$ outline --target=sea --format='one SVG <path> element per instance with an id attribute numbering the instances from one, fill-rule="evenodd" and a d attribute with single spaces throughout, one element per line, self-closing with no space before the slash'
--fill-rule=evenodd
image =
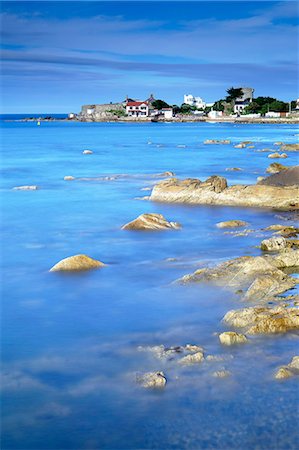
<path id="1" fill-rule="evenodd" d="M 230 184 L 253 184 L 274 160 L 290 166 L 298 163 L 296 152 L 288 152 L 288 159 L 272 160 L 264 149 L 277 150 L 276 142 L 293 143 L 297 141 L 298 126 L 288 124 L 162 123 L 81 123 L 64 121 L 46 122 L 22 122 L 20 116 L 1 116 L 2 167 L 1 172 L 2 293 L 1 297 L 2 379 L 2 450 L 183 449 L 202 450 L 296 450 L 299 442 L 298 411 L 299 394 L 298 379 L 274 380 L 274 374 L 281 365 L 288 364 L 299 349 L 299 334 L 294 332 L 281 335 L 255 335 L 247 345 L 222 347 L 217 335 L 229 329 L 221 320 L 228 310 L 251 306 L 232 291 L 212 285 L 177 283 L 178 279 L 203 267 L 211 267 L 229 259 L 246 255 L 261 255 L 260 242 L 272 234 L 264 229 L 271 224 L 296 224 L 288 212 L 257 208 L 169 204 L 151 202 L 146 198 L 154 184 L 166 177 L 162 173 L 170 171 L 178 178 L 198 178 L 202 181 L 211 175 L 225 176 Z M 166 360 L 157 358 L 146 348 L 159 345 L 180 346 L 193 343 L 203 347 L 205 355 L 223 355 L 225 360 L 218 362 L 205 360 L 198 365 L 182 366 L 174 359 Z M 122 231 L 122 226 L 143 213 L 161 213 L 167 220 L 181 223 L 183 229 L 158 232 Z M 77 254 L 85 254 L 104 262 L 106 266 L 98 270 L 76 273 L 49 272 L 52 266 L 62 259 Z M 168 380 L 163 390 L 145 390 L 136 381 L 139 375 L 151 371 L 162 371 Z M 216 223 L 231 219 L 245 220 L 249 234 L 243 235 L 217 228 Z M 232 145 L 204 145 L 205 139 L 230 139 Z M 252 141 L 254 148 L 237 149 L 233 146 L 242 141 Z M 227 369 L 232 375 L 225 378 L 214 377 L 213 372 Z M 22 185 L 37 185 L 36 191 L 13 190 Z M 64 176 L 74 176 L 75 180 L 65 181 Z M 93 154 L 82 154 L 88 148 Z M 240 168 L 237 172 L 225 169 Z"/>

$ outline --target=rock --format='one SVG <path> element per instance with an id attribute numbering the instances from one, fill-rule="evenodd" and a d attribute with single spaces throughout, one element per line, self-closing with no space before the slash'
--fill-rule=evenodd
<path id="1" fill-rule="evenodd" d="M 18 186 L 13 188 L 13 190 L 35 190 L 39 189 L 38 186 L 34 185 L 26 185 L 22 186 Z"/>
<path id="2" fill-rule="evenodd" d="M 203 348 L 197 345 L 190 344 L 186 344 L 184 348 L 185 350 L 186 351 L 192 353 L 202 352 L 203 354 Z"/>
<path id="3" fill-rule="evenodd" d="M 299 308 L 295 307 L 276 306 L 274 307 L 262 307 L 256 306 L 237 310 L 232 310 L 226 313 L 223 319 L 224 322 L 231 326 L 245 328 L 247 334 L 261 334 L 284 333 L 291 330 L 299 329 Z"/>
<path id="4" fill-rule="evenodd" d="M 183 353 L 184 349 L 183 347 L 179 346 L 170 347 L 166 347 L 163 345 L 159 345 L 155 346 L 151 346 L 145 347 L 139 346 L 138 349 L 140 351 L 146 351 L 152 353 L 155 358 L 159 359 L 171 359 L 175 356 L 181 353 Z"/>
<path id="5" fill-rule="evenodd" d="M 287 238 L 290 237 L 295 237 L 297 236 L 299 232 L 299 228 L 296 228 L 292 226 L 287 226 L 289 227 L 284 227 L 281 229 L 275 232 L 274 234 L 278 235 L 282 235 L 282 236 Z"/>
<path id="6" fill-rule="evenodd" d="M 246 146 L 247 145 L 243 143 L 239 143 L 239 144 L 234 145 L 234 148 L 245 148 Z"/>
<path id="7" fill-rule="evenodd" d="M 233 359 L 233 356 L 231 355 L 209 355 L 206 357 L 206 361 L 216 362 L 220 362 L 229 360 Z"/>
<path id="8" fill-rule="evenodd" d="M 230 220 L 228 221 L 220 222 L 215 225 L 219 228 L 228 228 L 243 227 L 248 225 L 248 223 L 244 221 L 240 220 Z"/>
<path id="9" fill-rule="evenodd" d="M 69 181 L 73 180 L 76 178 L 72 176 L 66 176 L 65 175 L 64 180 Z"/>
<path id="10" fill-rule="evenodd" d="M 280 154 L 276 152 L 276 153 L 269 154 L 268 157 L 269 158 L 287 158 L 287 154 L 285 153 Z"/>
<path id="11" fill-rule="evenodd" d="M 284 144 L 281 148 L 280 150 L 283 151 L 299 151 L 299 143 L 294 143 L 296 144 Z"/>
<path id="12" fill-rule="evenodd" d="M 292 371 L 286 367 L 282 367 L 276 372 L 275 377 L 277 379 L 283 379 L 293 377 L 293 375 L 294 375 Z"/>
<path id="13" fill-rule="evenodd" d="M 248 145 L 248 149 L 254 149 L 256 147 L 254 145 L 250 145 L 249 147 Z"/>
<path id="14" fill-rule="evenodd" d="M 283 170 L 278 173 L 271 175 L 264 180 L 260 183 L 261 185 L 276 186 L 299 186 L 299 166 L 294 166 Z"/>
<path id="15" fill-rule="evenodd" d="M 50 272 L 57 271 L 83 271 L 98 268 L 105 266 L 105 264 L 86 255 L 82 254 L 78 254 L 61 260 L 50 269 Z"/>
<path id="16" fill-rule="evenodd" d="M 257 176 L 257 181 L 258 183 L 265 179 L 265 177 L 259 176 L 258 178 Z"/>
<path id="17" fill-rule="evenodd" d="M 224 332 L 219 335 L 219 339 L 221 343 L 221 344 L 229 346 L 231 345 L 238 344 L 246 343 L 248 340 L 245 335 L 234 332 Z"/>
<path id="18" fill-rule="evenodd" d="M 299 209 L 299 192 L 297 186 L 288 186 L 293 183 L 293 178 L 286 177 L 283 181 L 279 180 L 277 181 L 270 178 L 279 176 L 288 172 L 287 170 L 280 173 L 269 177 L 258 184 L 254 185 L 238 185 L 227 187 L 227 181 L 224 177 L 213 176 L 202 182 L 198 179 L 186 179 L 181 181 L 175 178 L 162 181 L 155 185 L 150 196 L 150 200 L 155 201 L 174 203 L 201 204 L 216 205 L 242 206 L 253 207 L 266 207 L 274 209 Z"/>
<path id="19" fill-rule="evenodd" d="M 229 144 L 232 142 L 229 140 L 219 140 L 209 139 L 204 141 L 204 144 L 218 144 L 216 145 L 225 144 Z"/>
<path id="20" fill-rule="evenodd" d="M 142 387 L 147 388 L 164 388 L 167 382 L 167 380 L 163 372 L 161 371 L 159 372 L 151 372 L 145 373 L 141 375 L 137 375 L 136 378 L 137 383 L 141 385 Z"/>
<path id="21" fill-rule="evenodd" d="M 176 222 L 168 222 L 162 214 L 146 213 L 148 214 L 143 214 L 138 217 L 133 221 L 126 224 L 121 228 L 124 230 L 151 230 L 155 231 L 160 230 L 176 229 L 180 229 L 181 225 Z"/>
<path id="22" fill-rule="evenodd" d="M 282 170 L 286 170 L 290 168 L 279 163 L 271 163 L 269 167 L 266 170 L 267 173 L 274 174 L 281 172 Z"/>
<path id="23" fill-rule="evenodd" d="M 285 238 L 283 237 L 271 237 L 273 238 L 263 240 L 261 243 L 261 249 L 264 251 L 279 251 L 286 248 L 287 246 L 287 242 Z"/>
<path id="24" fill-rule="evenodd" d="M 275 142 L 274 144 L 275 146 L 279 146 L 283 145 L 283 142 Z"/>
<path id="25" fill-rule="evenodd" d="M 274 224 L 269 226 L 264 230 L 271 231 L 276 231 L 293 230 L 299 230 L 293 226 L 289 226 L 278 224 Z"/>
<path id="26" fill-rule="evenodd" d="M 179 363 L 183 365 L 190 365 L 194 364 L 199 363 L 204 359 L 204 355 L 200 350 L 199 352 L 193 353 L 188 355 L 184 357 L 179 360 Z"/>
<path id="27" fill-rule="evenodd" d="M 89 150 L 85 150 L 81 153 L 85 155 L 89 154 L 93 154 L 93 151 Z"/>
<path id="28" fill-rule="evenodd" d="M 242 169 L 237 167 L 233 167 L 231 168 L 227 168 L 224 170 L 229 171 L 242 171 Z"/>
<path id="29" fill-rule="evenodd" d="M 290 276 L 284 273 L 282 269 L 293 267 L 294 269 L 299 266 L 299 250 L 287 249 L 274 256 L 268 255 L 255 257 L 247 256 L 236 258 L 225 262 L 213 268 L 202 268 L 196 271 L 192 274 L 186 275 L 178 281 L 183 283 L 196 282 L 212 283 L 226 288 L 230 288 L 234 291 L 241 288 L 245 293 L 249 289 L 247 297 L 251 296 L 258 290 L 260 299 L 265 300 L 269 295 L 274 296 L 282 293 L 296 286 L 296 280 Z M 264 282 L 264 290 L 261 289 Z M 272 286 L 269 291 L 269 284 Z M 252 284 L 256 281 L 256 285 Z"/>
<path id="30" fill-rule="evenodd" d="M 220 378 L 225 378 L 231 376 L 231 372 L 227 370 L 221 370 L 213 372 L 213 377 Z"/>
<path id="31" fill-rule="evenodd" d="M 294 356 L 289 364 L 285 366 L 280 367 L 276 373 L 275 376 L 276 379 L 280 379 L 289 378 L 294 376 L 299 375 L 299 356 Z"/>

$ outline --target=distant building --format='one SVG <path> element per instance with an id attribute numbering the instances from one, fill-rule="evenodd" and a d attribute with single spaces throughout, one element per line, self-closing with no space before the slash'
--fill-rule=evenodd
<path id="1" fill-rule="evenodd" d="M 223 112 L 221 111 L 215 111 L 213 110 L 209 112 L 208 115 L 209 118 L 214 119 L 218 118 L 223 116 Z"/>
<path id="2" fill-rule="evenodd" d="M 149 106 L 148 101 L 127 101 L 126 104 L 126 112 L 128 116 L 133 117 L 148 117 L 149 113 Z"/>
<path id="3" fill-rule="evenodd" d="M 173 108 L 169 107 L 171 108 L 163 108 L 161 111 L 162 115 L 164 115 L 164 118 L 167 119 L 171 119 L 173 116 Z"/>
<path id="4" fill-rule="evenodd" d="M 242 87 L 239 89 L 242 89 L 243 93 L 243 95 L 235 100 L 234 111 L 236 113 L 241 113 L 245 108 L 247 106 L 253 101 L 253 97 L 254 89 L 252 88 L 246 87 Z"/>
<path id="5" fill-rule="evenodd" d="M 194 106 L 199 109 L 205 109 L 206 105 L 206 103 L 199 97 L 195 97 L 191 94 L 185 94 L 184 97 L 184 103 L 190 105 L 190 106 Z"/>

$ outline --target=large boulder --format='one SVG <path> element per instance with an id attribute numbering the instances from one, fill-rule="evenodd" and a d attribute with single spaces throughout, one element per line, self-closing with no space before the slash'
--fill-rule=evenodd
<path id="1" fill-rule="evenodd" d="M 126 224 L 121 228 L 124 230 L 137 230 L 154 231 L 174 229 L 180 229 L 181 225 L 176 222 L 169 222 L 165 219 L 163 215 L 159 214 L 151 213 L 146 213 L 148 214 L 143 214 L 139 216 L 134 220 Z"/>
<path id="2" fill-rule="evenodd" d="M 271 237 L 273 238 L 266 239 L 261 242 L 261 249 L 264 251 L 280 251 L 286 248 L 287 248 L 288 244 L 287 240 L 283 237 Z"/>
<path id="3" fill-rule="evenodd" d="M 219 335 L 219 339 L 221 343 L 221 344 L 229 346 L 232 345 L 238 344 L 242 344 L 248 342 L 248 340 L 244 334 L 239 333 L 228 331 L 229 332 L 224 332 Z"/>
<path id="4" fill-rule="evenodd" d="M 271 163 L 267 169 L 266 170 L 267 173 L 274 174 L 281 172 L 281 171 L 289 169 L 289 167 L 283 165 L 275 162 L 276 163 Z"/>
<path id="5" fill-rule="evenodd" d="M 179 180 L 175 178 L 164 180 L 155 185 L 149 198 L 150 200 L 155 201 L 175 203 L 201 204 L 258 207 L 264 207 L 278 209 L 299 209 L 299 191 L 298 186 L 294 186 L 292 178 L 289 179 L 291 185 L 281 183 L 271 182 L 271 176 L 255 185 L 235 185 L 228 188 L 227 181 L 224 177 L 213 176 L 203 182 L 198 179 L 191 179 Z M 274 176 L 278 176 L 288 171 L 284 171 Z"/>
<path id="6" fill-rule="evenodd" d="M 50 272 L 61 271 L 84 271 L 99 268 L 104 266 L 105 264 L 86 255 L 82 254 L 78 254 L 61 260 L 50 269 Z"/>
<path id="7" fill-rule="evenodd" d="M 284 305 L 283 306 L 267 307 L 261 307 L 257 306 L 253 307 L 245 308 L 238 310 L 232 310 L 226 313 L 223 320 L 228 325 L 245 329 L 247 334 L 260 334 L 283 333 L 293 330 L 299 329 L 299 307 L 288 307 Z"/>
<path id="8" fill-rule="evenodd" d="M 200 363 L 204 359 L 204 355 L 203 352 L 199 351 L 198 352 L 189 354 L 185 356 L 179 360 L 179 363 L 183 365 L 190 365 Z"/>

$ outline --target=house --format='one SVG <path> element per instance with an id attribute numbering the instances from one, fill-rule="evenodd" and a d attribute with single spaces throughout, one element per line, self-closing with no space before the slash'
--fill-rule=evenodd
<path id="1" fill-rule="evenodd" d="M 246 87 L 242 87 L 239 89 L 242 89 L 243 95 L 235 99 L 234 110 L 235 113 L 241 113 L 245 108 L 247 106 L 253 101 L 253 97 L 254 89 L 252 88 Z"/>
<path id="2" fill-rule="evenodd" d="M 173 118 L 173 108 L 164 108 L 161 110 L 162 116 L 163 114 L 165 119 L 169 119 Z"/>
<path id="3" fill-rule="evenodd" d="M 198 109 L 205 109 L 206 105 L 206 103 L 199 97 L 195 97 L 191 94 L 185 94 L 184 97 L 184 103 L 190 105 L 190 106 L 194 106 Z"/>
<path id="4" fill-rule="evenodd" d="M 126 112 L 128 116 L 133 117 L 148 117 L 149 113 L 149 106 L 148 101 L 132 101 L 128 100 L 126 103 Z"/>

